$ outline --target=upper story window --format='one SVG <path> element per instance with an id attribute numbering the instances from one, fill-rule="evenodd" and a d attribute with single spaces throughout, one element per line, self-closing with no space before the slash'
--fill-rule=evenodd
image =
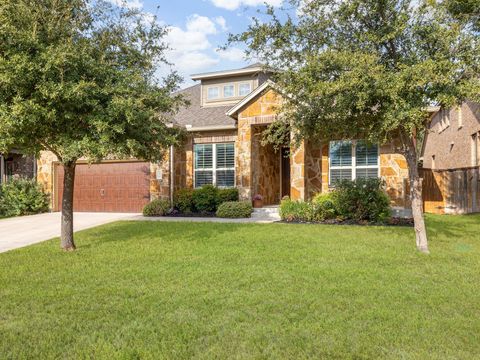
<path id="1" fill-rule="evenodd" d="M 438 132 L 441 132 L 448 128 L 450 125 L 450 109 L 443 109 L 441 110 L 439 116 L 440 114 L 439 128 Z"/>
<path id="2" fill-rule="evenodd" d="M 209 100 L 212 99 L 217 99 L 219 96 L 219 88 L 217 87 L 209 87 L 207 91 L 207 96 Z"/>
<path id="3" fill-rule="evenodd" d="M 239 96 L 244 96 L 248 95 L 251 91 L 251 87 L 250 83 L 243 83 L 239 85 Z"/>
<path id="4" fill-rule="evenodd" d="M 230 97 L 234 97 L 235 95 L 235 86 L 230 84 L 229 85 L 225 85 L 223 88 L 223 96 L 226 98 Z"/>
<path id="5" fill-rule="evenodd" d="M 347 180 L 354 180 L 358 178 L 375 178 L 379 177 L 379 154 L 378 145 L 373 144 L 369 144 L 364 141 L 331 141 L 329 148 L 329 185 L 334 185 L 336 181 Z"/>

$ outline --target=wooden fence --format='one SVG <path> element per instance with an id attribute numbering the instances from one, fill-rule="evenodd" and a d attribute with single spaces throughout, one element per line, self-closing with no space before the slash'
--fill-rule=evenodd
<path id="1" fill-rule="evenodd" d="M 442 170 L 420 169 L 420 174 L 423 179 L 423 191 L 424 211 L 429 213 L 446 214 L 463 214 L 476 212 L 480 212 L 480 167 L 467 168 L 450 170 Z"/>

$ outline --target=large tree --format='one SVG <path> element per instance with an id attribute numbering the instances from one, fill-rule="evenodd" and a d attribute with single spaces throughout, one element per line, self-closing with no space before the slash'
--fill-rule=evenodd
<path id="1" fill-rule="evenodd" d="M 428 106 L 435 105 L 449 107 L 468 98 L 478 98 L 479 80 L 479 37 L 475 30 L 477 18 L 465 14 L 460 0 L 453 0 L 446 2 L 430 0 L 289 0 L 290 6 L 277 11 L 270 7 L 265 14 L 254 20 L 246 32 L 231 37 L 230 42 L 245 42 L 249 53 L 277 71 L 274 76 L 278 86 L 286 96 L 281 111 L 286 122 L 295 128 L 300 139 L 352 139 L 365 138 L 372 142 L 383 143 L 395 141 L 408 163 L 412 209 L 415 223 L 416 245 L 421 252 L 428 252 L 427 237 L 422 209 L 422 188 L 417 166 L 418 156 L 416 143 L 419 134 L 425 131 Z M 272 131 L 277 131 L 283 127 L 276 124 Z M 270 138 L 283 138 L 271 134 Z"/>
<path id="2" fill-rule="evenodd" d="M 42 151 L 52 151 L 64 168 L 64 190 L 62 204 L 61 247 L 66 250 L 76 249 L 73 238 L 73 199 L 76 161 L 81 158 L 94 162 L 106 157 L 137 158 L 153 161 L 161 160 L 165 149 L 178 141 L 178 133 L 167 125 L 168 115 L 177 109 L 183 99 L 171 95 L 179 79 L 173 72 L 159 80 L 155 75 L 160 65 L 168 66 L 163 56 L 166 46 L 162 40 L 167 30 L 142 13 L 115 6 L 100 0 L 3 0 L 0 4 L 0 150 L 5 151 L 13 145 L 35 155 Z"/>

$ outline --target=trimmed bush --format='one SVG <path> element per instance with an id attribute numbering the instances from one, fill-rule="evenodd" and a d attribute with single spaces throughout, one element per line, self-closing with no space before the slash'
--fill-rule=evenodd
<path id="1" fill-rule="evenodd" d="M 47 212 L 49 208 L 49 198 L 40 185 L 35 180 L 19 179 L 15 179 L 3 184 L 0 188 L 0 215 L 9 217 L 12 216 L 16 216 L 29 215 Z"/>
<path id="2" fill-rule="evenodd" d="M 202 213 L 213 213 L 217 210 L 218 200 L 218 190 L 215 186 L 209 185 L 205 185 L 202 187 L 194 190 L 193 195 L 193 202 L 194 208 L 197 212 Z"/>
<path id="3" fill-rule="evenodd" d="M 289 198 L 285 198 L 281 201 L 280 208 L 280 215 L 282 220 L 290 222 L 298 221 L 299 222 L 306 222 L 315 220 L 313 204 L 309 202 L 299 201 L 293 201 Z"/>
<path id="4" fill-rule="evenodd" d="M 383 181 L 380 179 L 358 179 L 354 181 L 342 181 L 336 184 L 335 195 L 335 206 L 339 216 L 344 219 L 349 219 L 357 221 L 380 222 L 386 221 L 390 216 L 390 202 L 383 190 Z"/>
<path id="5" fill-rule="evenodd" d="M 169 201 L 160 199 L 156 199 L 147 204 L 143 209 L 143 215 L 148 217 L 155 216 L 163 216 L 169 211 L 170 207 Z"/>
<path id="6" fill-rule="evenodd" d="M 312 202 L 314 217 L 315 221 L 323 221 L 336 218 L 338 213 L 337 210 L 337 198 L 335 192 L 331 192 L 329 193 L 323 193 L 317 194 L 314 198 Z"/>
<path id="7" fill-rule="evenodd" d="M 179 211 L 184 214 L 189 214 L 193 212 L 194 212 L 194 208 L 193 197 L 194 190 L 189 188 L 185 188 L 177 191 L 174 195 L 174 207 Z"/>
<path id="8" fill-rule="evenodd" d="M 252 214 L 253 208 L 251 202 L 247 201 L 228 201 L 230 202 L 225 202 L 219 205 L 218 209 L 215 216 L 222 218 L 247 218 L 251 217 L 251 212 Z"/>
<path id="9" fill-rule="evenodd" d="M 217 204 L 219 205 L 225 202 L 237 202 L 239 199 L 239 193 L 237 188 L 227 188 L 223 189 L 218 189 L 218 199 Z"/>

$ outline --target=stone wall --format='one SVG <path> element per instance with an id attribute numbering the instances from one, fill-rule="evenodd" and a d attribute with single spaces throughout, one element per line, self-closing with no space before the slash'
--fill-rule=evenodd
<path id="1" fill-rule="evenodd" d="M 50 206 L 53 207 L 54 201 L 54 165 L 58 158 L 52 152 L 46 151 L 42 151 L 40 155 L 37 160 L 37 181 L 48 194 L 50 194 Z"/>

